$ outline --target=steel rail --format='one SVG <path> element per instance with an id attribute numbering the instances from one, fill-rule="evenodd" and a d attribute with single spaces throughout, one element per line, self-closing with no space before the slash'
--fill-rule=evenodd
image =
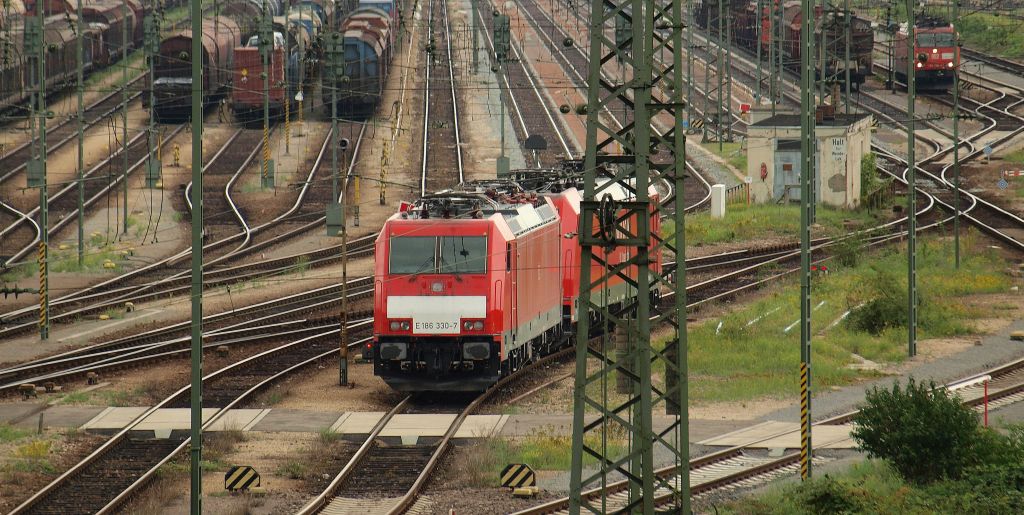
<path id="1" fill-rule="evenodd" d="M 81 472 L 88 466 L 100 459 L 126 438 L 131 431 L 159 409 L 170 404 L 189 391 L 190 386 L 185 386 L 175 392 L 156 405 L 137 417 L 87 457 L 80 461 L 10 512 L 14 515 L 24 513 L 33 506 L 43 501 L 47 495 Z M 334 348 L 302 361 L 274 374 L 252 386 L 218 411 L 202 425 L 204 429 L 208 428 L 232 408 L 271 382 L 319 360 L 337 353 L 338 349 Z M 306 337 L 260 353 L 220 369 L 207 375 L 203 378 L 204 383 L 215 379 L 231 371 L 242 368 L 249 364 L 287 352 L 301 345 L 315 340 L 328 338 L 339 332 L 340 328 L 335 328 L 312 336 Z M 191 440 L 185 439 L 175 450 L 166 456 L 97 512 L 101 514 L 110 512 L 122 503 L 156 474 L 159 468 L 188 446 Z M 351 322 L 352 327 L 369 325 L 370 321 Z M 351 344 L 350 347 L 361 345 L 366 340 L 360 340 Z"/>
<path id="2" fill-rule="evenodd" d="M 146 159 L 142 158 L 129 166 L 129 169 L 115 177 L 97 193 L 84 201 L 83 208 L 90 207 L 114 188 L 120 185 L 126 177 L 144 164 Z M 141 133 L 129 140 L 126 146 L 106 158 L 85 173 L 86 180 L 91 180 L 92 175 L 97 174 L 100 169 L 117 158 L 121 157 L 126 148 L 131 148 L 142 140 L 145 134 Z M 39 234 L 37 231 L 36 239 L 6 260 L 3 266 L 8 267 L 16 265 L 20 259 L 30 252 L 34 251 L 39 239 Z M 77 208 L 50 227 L 48 233 L 53 239 L 66 226 L 76 220 Z M 48 198 L 51 204 L 78 188 L 78 181 L 73 181 Z M 9 232 L 13 230 L 15 225 L 0 230 L 0 240 Z M 28 217 L 35 217 L 40 211 L 38 206 L 26 214 Z M 168 137 L 172 137 L 182 130 L 183 126 L 177 126 Z"/>
<path id="3" fill-rule="evenodd" d="M 559 64 L 573 83 L 578 87 L 586 89 L 587 81 L 581 73 L 552 39 L 550 34 L 545 31 L 528 7 L 520 12 L 525 13 L 535 33 L 539 34 L 547 47 L 559 59 Z M 699 171 L 687 160 L 685 164 L 689 173 L 702 184 L 706 192 L 705 196 L 693 204 L 683 208 L 687 212 L 691 212 L 710 202 L 711 192 L 711 186 Z M 554 21 L 545 10 L 540 7 L 534 0 L 528 0 L 520 3 L 525 6 L 530 5 L 535 6 L 539 12 L 545 16 L 551 27 L 555 28 L 566 38 L 571 39 L 563 27 Z M 621 129 L 623 125 L 609 108 L 607 104 L 600 107 L 612 124 Z M 665 177 L 661 177 L 660 181 L 663 186 L 670 194 L 664 196 L 666 200 L 671 199 L 673 195 L 671 182 Z M 583 59 L 590 59 L 576 44 L 571 47 Z M 662 133 L 652 122 L 652 129 L 661 137 Z M 611 81 L 612 79 L 602 72 L 605 79 Z"/>
<path id="4" fill-rule="evenodd" d="M 114 298 L 82 308 L 74 309 L 68 312 L 51 314 L 51 321 L 91 312 L 138 298 L 142 293 L 167 284 L 187 278 L 189 271 L 183 271 L 141 286 L 127 286 L 110 291 L 105 291 L 111 286 L 127 280 L 168 266 L 191 255 L 191 251 L 186 249 L 170 257 L 51 301 L 51 309 L 64 305 L 107 296 L 115 294 Z M 293 214 L 303 206 L 305 198 L 312 186 L 315 174 L 323 164 L 331 138 L 328 136 L 321 147 L 315 162 L 305 180 L 295 201 L 289 210 L 270 221 L 251 228 L 249 234 L 256 234 L 281 223 L 288 221 Z M 212 260 L 207 264 L 211 266 L 240 257 L 281 242 L 296 235 L 322 224 L 326 217 L 321 216 L 311 222 L 260 243 L 253 244 Z M 346 179 L 346 184 L 352 174 L 366 131 L 365 123 L 361 128 L 353 152 Z M 4 314 L 1 318 L 11 320 L 17 317 L 34 317 L 36 309 L 30 306 Z M 0 329 L 0 336 L 24 331 L 34 326 L 34 320 L 22 324 Z M 155 292 L 148 296 L 163 294 L 165 292 Z M 221 282 L 230 281 L 232 278 L 224 278 Z M 207 248 L 215 242 L 203 247 Z"/>

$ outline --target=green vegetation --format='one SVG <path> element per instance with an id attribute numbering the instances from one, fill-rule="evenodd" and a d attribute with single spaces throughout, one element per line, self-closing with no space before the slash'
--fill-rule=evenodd
<path id="1" fill-rule="evenodd" d="M 740 240 L 762 240 L 773 237 L 792 239 L 799 231 L 800 218 L 799 205 L 757 204 L 747 206 L 739 204 L 728 206 L 724 219 L 712 219 L 709 213 L 705 212 L 687 216 L 685 233 L 687 246 L 696 246 Z M 834 209 L 827 207 L 819 207 L 817 211 L 818 217 L 817 223 L 823 227 L 824 233 L 819 235 L 842 235 L 849 232 L 844 223 L 848 221 L 856 221 L 865 226 L 873 225 L 879 221 L 879 213 L 862 210 L 851 211 Z M 666 220 L 662 225 L 662 235 L 669 236 L 676 230 L 673 222 Z"/>
<path id="2" fill-rule="evenodd" d="M 277 473 L 282 476 L 292 479 L 304 479 L 307 475 L 307 468 L 302 462 L 296 461 L 288 461 L 277 470 Z"/>
<path id="3" fill-rule="evenodd" d="M 956 24 L 964 45 L 971 49 L 1004 57 L 1015 58 L 1024 57 L 1024 35 L 1021 20 L 982 13 L 974 13 L 970 15 L 962 17 Z"/>
<path id="4" fill-rule="evenodd" d="M 296 258 L 295 263 L 293 267 L 294 271 L 300 274 L 304 274 L 309 268 L 309 255 L 301 255 Z"/>
<path id="5" fill-rule="evenodd" d="M 156 392 L 156 384 L 149 384 L 136 387 L 130 390 L 99 389 L 86 392 L 73 392 L 61 397 L 59 403 L 69 405 L 87 405 L 120 407 L 144 405 L 152 400 Z"/>
<path id="6" fill-rule="evenodd" d="M 1020 149 L 1010 153 L 1006 154 L 1003 158 L 1004 161 L 1008 163 L 1024 164 L 1024 149 Z"/>
<path id="7" fill-rule="evenodd" d="M 722 150 L 719 151 L 719 143 L 703 143 L 702 147 L 724 159 L 732 166 L 736 168 L 741 173 L 746 174 L 747 166 L 747 157 L 746 150 L 741 142 L 727 142 L 722 144 Z"/>
<path id="8" fill-rule="evenodd" d="M 761 497 L 740 500 L 725 506 L 724 513 L 763 514 L 845 513 L 993 513 L 1020 513 L 1024 508 L 1024 427 L 1010 426 L 1006 435 L 980 426 L 977 414 L 958 399 L 933 384 L 914 383 L 912 379 L 902 388 L 897 382 L 892 389 L 871 389 L 855 422 L 854 439 L 874 459 L 855 465 L 836 476 L 824 475 L 804 483 L 775 487 Z"/>
<path id="9" fill-rule="evenodd" d="M 10 460 L 0 464 L 0 480 L 17 484 L 20 480 L 20 475 L 28 473 L 52 473 L 56 470 L 50 460 L 53 442 L 44 438 L 37 438 L 17 446 L 13 450 Z"/>
<path id="10" fill-rule="evenodd" d="M 744 401 L 769 396 L 796 396 L 798 387 L 793 374 L 799 359 L 799 329 L 794 323 L 799 317 L 799 293 L 796 275 L 784 279 L 762 299 L 738 309 L 734 308 L 723 317 L 689 328 L 690 396 L 693 404 L 720 401 Z M 822 389 L 849 384 L 877 372 L 854 370 L 848 366 L 857 361 L 853 354 L 876 362 L 891 363 L 905 360 L 905 321 L 888 319 L 873 324 L 880 329 L 872 333 L 863 327 L 874 314 L 860 315 L 860 311 L 881 297 L 902 305 L 905 301 L 905 255 L 902 249 L 888 249 L 858 255 L 854 267 L 829 262 L 829 274 L 816 276 L 812 293 L 813 356 L 817 386 Z M 993 250 L 974 244 L 973 232 L 963 238 L 964 248 L 969 249 L 959 271 L 953 268 L 951 243 L 930 238 L 919 239 L 918 276 L 921 305 L 918 330 L 920 339 L 969 334 L 975 330 L 972 321 L 987 315 L 987 310 L 970 307 L 960 296 L 1006 291 L 1008 285 L 999 256 Z M 846 311 L 851 311 L 851 321 L 839 323 Z"/>
<path id="11" fill-rule="evenodd" d="M 32 434 L 32 432 L 28 430 L 15 427 L 7 423 L 0 423 L 0 443 L 4 443 L 16 441 L 26 437 Z"/>
<path id="12" fill-rule="evenodd" d="M 978 415 L 957 397 L 933 382 L 919 383 L 910 378 L 904 388 L 897 380 L 891 390 L 875 387 L 868 391 L 864 405 L 854 420 L 855 427 L 851 434 L 858 446 L 872 457 L 886 460 L 905 480 L 920 484 L 925 484 L 948 478 L 955 479 L 962 477 L 965 468 L 980 465 L 993 458 L 987 450 L 997 448 L 1002 442 L 1002 437 L 994 441 L 996 434 L 981 428 L 978 423 Z M 999 450 L 1013 453 L 1013 442 L 1006 441 L 1011 447 Z M 1024 453 L 1022 446 L 1016 454 Z"/>
<path id="13" fill-rule="evenodd" d="M 541 431 L 521 438 L 489 438 L 483 439 L 460 454 L 454 461 L 452 469 L 460 482 L 472 487 L 498 487 L 500 471 L 510 463 L 526 463 L 536 471 L 567 471 L 571 465 L 571 435 L 556 434 L 552 431 Z M 628 442 L 621 435 L 607 438 L 607 456 L 622 456 L 627 452 Z M 587 444 L 594 447 L 600 446 L 601 442 L 598 433 L 587 433 Z M 597 463 L 590 456 L 585 456 L 584 465 L 590 465 Z"/>

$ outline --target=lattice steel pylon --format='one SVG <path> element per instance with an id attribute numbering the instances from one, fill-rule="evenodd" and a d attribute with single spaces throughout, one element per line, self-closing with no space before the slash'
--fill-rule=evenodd
<path id="1" fill-rule="evenodd" d="M 679 267 L 672 273 L 665 272 L 657 258 L 684 247 L 684 223 L 682 199 L 685 168 L 685 134 L 680 125 L 685 112 L 682 52 L 673 51 L 682 47 L 684 0 L 592 0 L 591 8 L 584 194 L 578 235 L 582 248 L 574 404 L 571 512 L 605 513 L 611 511 L 654 513 L 656 505 L 674 513 L 689 513 L 685 304 L 685 269 L 680 251 Z M 580 494 L 622 478 L 629 482 L 629 505 L 611 506 L 607 494 L 593 499 Z M 629 344 L 625 354 L 614 352 L 609 325 L 625 324 Z M 618 101 L 633 110 L 631 120 L 619 126 L 609 114 Z M 674 328 L 666 342 L 653 342 L 650 329 L 661 323 Z M 674 220 L 675 233 L 662 238 L 658 230 L 660 213 Z M 675 415 L 668 427 L 653 427 L 653 414 L 657 409 Z M 625 16 L 633 30 L 616 41 L 615 17 Z M 673 465 L 680 476 L 655 474 L 655 455 L 663 465 Z M 623 437 L 629 440 L 628 450 L 617 453 L 607 440 Z M 614 393 L 615 375 L 625 376 L 628 393 Z M 656 183 L 672 185 L 652 197 L 648 188 Z M 625 71 L 620 79 L 615 71 L 621 63 Z"/>

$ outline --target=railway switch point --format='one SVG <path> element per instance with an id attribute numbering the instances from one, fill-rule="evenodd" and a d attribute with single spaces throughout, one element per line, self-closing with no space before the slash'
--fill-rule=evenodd
<path id="1" fill-rule="evenodd" d="M 98 316 L 98 320 L 99 320 L 103 321 L 110 320 L 110 316 L 106 314 L 102 314 Z"/>
<path id="2" fill-rule="evenodd" d="M 1010 335 L 1010 339 L 1016 341 L 1024 341 L 1024 331 L 1023 331 L 1017 330 L 1019 331 L 1013 331 Z"/>
<path id="3" fill-rule="evenodd" d="M 53 393 L 58 390 L 57 389 L 57 385 L 52 381 L 47 381 L 47 382 L 43 384 L 44 390 L 48 393 Z"/>

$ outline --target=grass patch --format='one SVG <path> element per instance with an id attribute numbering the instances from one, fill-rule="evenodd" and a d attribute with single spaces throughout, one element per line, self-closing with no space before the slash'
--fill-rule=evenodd
<path id="1" fill-rule="evenodd" d="M 689 334 L 690 401 L 695 404 L 719 401 L 743 401 L 769 396 L 796 396 L 799 390 L 794 374 L 799 362 L 799 327 L 792 323 L 799 319 L 799 298 L 798 277 L 792 276 L 764 298 L 739 309 L 733 309 L 723 317 L 691 328 Z M 815 276 L 812 287 L 812 347 L 816 386 L 822 389 L 849 384 L 874 373 L 847 368 L 856 361 L 852 353 L 876 362 L 899 362 L 905 359 L 906 329 L 898 323 L 885 325 L 875 334 L 857 329 L 848 323 L 836 323 L 846 310 L 874 301 L 886 288 L 906 292 L 906 261 L 903 249 L 887 249 L 863 255 L 856 266 L 844 267 L 830 264 L 831 272 L 828 276 Z M 974 232 L 969 232 L 962 240 L 968 251 L 959 271 L 952 268 L 952 243 L 929 237 L 919 240 L 918 265 L 919 300 L 918 336 L 922 339 L 970 334 L 975 331 L 973 321 L 991 315 L 990 310 L 970 307 L 960 298 L 969 295 L 1004 292 L 1010 284 L 1003 271 L 1004 265 L 995 251 L 975 242 Z M 897 294 L 892 296 L 902 304 L 906 299 Z M 655 370 L 659 381 L 663 371 Z"/>
<path id="2" fill-rule="evenodd" d="M 34 433 L 32 431 L 12 426 L 7 423 L 2 423 L 0 426 L 0 442 L 7 443 L 16 441 L 29 436 Z"/>
<path id="3" fill-rule="evenodd" d="M 298 461 L 289 461 L 278 469 L 277 473 L 280 475 L 288 478 L 297 480 L 306 478 L 307 474 L 307 469 L 305 465 Z"/>
<path id="4" fill-rule="evenodd" d="M 767 237 L 782 237 L 792 239 L 799 233 L 800 217 L 799 205 L 762 204 L 746 205 L 729 205 L 723 219 L 712 219 L 709 213 L 705 212 L 687 216 L 685 236 L 687 245 L 694 246 L 735 241 L 754 240 L 762 240 Z M 817 223 L 823 227 L 823 233 L 814 236 L 835 236 L 849 233 L 844 225 L 845 221 L 858 221 L 864 228 L 878 223 L 882 211 L 857 210 L 849 211 L 820 206 L 817 210 Z M 662 234 L 668 236 L 675 232 L 675 225 L 670 219 L 662 222 Z"/>
<path id="5" fill-rule="evenodd" d="M 130 390 L 114 390 L 102 389 L 85 392 L 73 392 L 63 396 L 58 403 L 68 405 L 90 405 L 103 406 L 124 407 L 144 405 L 153 400 L 158 394 L 156 385 L 145 384 Z"/>
<path id="6" fill-rule="evenodd" d="M 720 151 L 718 143 L 702 143 L 702 146 L 707 150 L 715 154 L 724 159 L 741 173 L 746 175 L 747 167 L 747 154 L 742 142 L 724 142 Z"/>
<path id="7" fill-rule="evenodd" d="M 14 282 L 31 277 L 37 276 L 39 270 L 37 261 L 31 261 L 8 269 L 0 275 L 0 282 Z"/>
<path id="8" fill-rule="evenodd" d="M 572 445 L 571 435 L 556 434 L 552 431 L 540 431 L 524 437 L 514 438 L 487 438 L 473 444 L 459 454 L 452 464 L 451 469 L 460 483 L 472 487 L 499 487 L 499 475 L 503 468 L 510 463 L 526 463 L 535 470 L 556 471 L 564 471 L 570 469 Z M 617 457 L 624 455 L 628 449 L 628 442 L 622 436 L 608 437 L 606 455 Z M 594 447 L 602 445 L 597 433 L 587 433 L 587 444 Z M 589 456 L 584 457 L 584 466 L 593 466 L 597 462 Z"/>
<path id="9" fill-rule="evenodd" d="M 1009 163 L 1024 164 L 1024 149 L 1019 149 L 1004 156 L 1002 160 Z"/>

